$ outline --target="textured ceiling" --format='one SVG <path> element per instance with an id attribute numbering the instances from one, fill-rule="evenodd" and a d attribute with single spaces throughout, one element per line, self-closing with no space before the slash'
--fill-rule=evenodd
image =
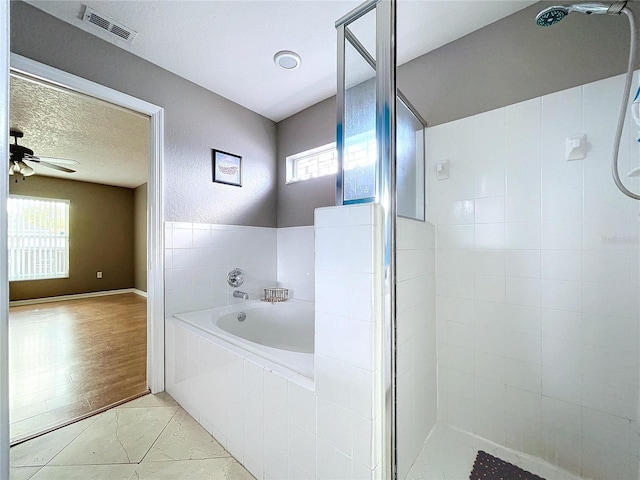
<path id="1" fill-rule="evenodd" d="M 362 0 L 306 0 L 160 1 L 138 0 L 119 1 L 85 0 L 26 0 L 32 5 L 174 73 L 271 119 L 279 121 L 336 93 L 336 36 L 335 21 L 360 4 Z M 398 64 L 403 63 L 452 41 L 529 5 L 535 2 L 520 0 L 398 0 L 397 29 Z M 85 4 L 139 32 L 131 47 L 104 31 L 82 22 Z M 274 65 L 273 56 L 278 50 L 294 50 L 302 56 L 301 67 L 285 72 Z M 373 45 L 372 29 L 364 27 L 357 30 L 361 40 L 366 46 Z"/>
<path id="2" fill-rule="evenodd" d="M 42 175 L 133 188 L 147 182 L 148 142 L 148 118 L 117 106 L 73 92 L 12 75 L 10 83 L 10 128 L 22 131 L 25 135 L 18 142 L 34 151 L 35 156 L 76 160 L 80 165 L 64 165 L 77 171 L 70 174 L 57 171 L 35 163 L 30 163 L 38 175 Z"/>

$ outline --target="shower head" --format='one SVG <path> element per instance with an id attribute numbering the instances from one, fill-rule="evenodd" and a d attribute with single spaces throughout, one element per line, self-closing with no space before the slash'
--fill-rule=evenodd
<path id="1" fill-rule="evenodd" d="M 553 6 L 545 9 L 540 12 L 536 17 L 536 21 L 537 25 L 542 26 L 550 26 L 555 24 L 562 20 L 565 16 L 569 14 L 569 10 L 565 7 L 559 6 Z"/>
<path id="2" fill-rule="evenodd" d="M 576 4 L 564 6 L 551 6 L 541 11 L 536 17 L 536 21 L 537 25 L 545 27 L 553 25 L 560 21 L 571 12 L 580 12 L 588 15 L 595 14 L 604 14 L 615 15 L 620 14 L 622 10 L 625 6 L 627 2 L 616 2 L 612 3 L 592 3 Z"/>

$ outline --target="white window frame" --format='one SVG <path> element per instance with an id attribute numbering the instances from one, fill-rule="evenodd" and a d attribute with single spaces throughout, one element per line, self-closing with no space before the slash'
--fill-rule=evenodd
<path id="1" fill-rule="evenodd" d="M 331 143 L 308 150 L 286 157 L 286 175 L 285 184 L 297 183 L 308 180 L 337 174 L 337 147 L 336 142 Z M 375 145 L 375 131 L 370 131 L 354 136 L 348 138 L 345 150 L 345 163 L 344 168 L 347 170 L 367 164 L 372 164 L 376 162 Z M 327 172 L 321 174 L 301 176 L 298 173 L 297 165 L 301 160 L 305 160 L 311 157 L 317 157 L 325 153 L 333 153 L 335 161 L 334 168 Z M 350 161 L 349 156 L 354 147 L 359 147 L 363 144 L 367 144 L 365 148 L 369 155 L 367 161 Z"/>
<path id="2" fill-rule="evenodd" d="M 286 184 L 296 183 L 325 176 L 334 175 L 337 173 L 337 159 L 336 142 L 331 143 L 302 152 L 286 157 Z M 331 172 L 320 175 L 309 175 L 302 177 L 298 175 L 297 168 L 297 164 L 302 160 L 312 157 L 319 157 L 321 154 L 333 152 L 336 159 L 335 170 Z"/>
<path id="3" fill-rule="evenodd" d="M 13 282 L 20 281 L 27 281 L 69 278 L 69 245 L 70 201 L 67 199 L 61 199 L 16 195 L 10 195 L 8 201 L 7 210 L 9 218 L 9 229 L 8 233 L 9 247 L 9 281 Z M 56 239 L 57 248 L 63 248 L 63 270 L 56 272 L 48 272 L 41 268 L 37 267 L 35 262 L 24 271 L 14 268 L 12 261 L 12 254 L 17 252 L 21 249 L 13 249 L 11 243 L 14 236 L 14 229 L 16 224 L 10 220 L 11 202 L 20 200 L 61 204 L 67 208 L 64 210 L 63 227 L 64 236 L 59 237 L 39 235 L 27 231 L 27 238 L 32 238 L 37 240 L 35 245 L 26 248 L 36 250 L 42 243 L 43 238 L 45 243 Z M 38 249 L 46 251 L 56 248 L 52 245 Z"/>

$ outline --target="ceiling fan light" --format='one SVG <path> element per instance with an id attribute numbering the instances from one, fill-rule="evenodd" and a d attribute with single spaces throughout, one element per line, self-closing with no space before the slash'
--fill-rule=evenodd
<path id="1" fill-rule="evenodd" d="M 24 161 L 20 160 L 17 165 L 19 166 L 19 172 L 25 177 L 33 175 L 35 172 L 33 168 L 27 165 Z"/>
<path id="2" fill-rule="evenodd" d="M 9 174 L 10 176 L 14 174 L 14 164 L 10 164 L 9 169 Z"/>

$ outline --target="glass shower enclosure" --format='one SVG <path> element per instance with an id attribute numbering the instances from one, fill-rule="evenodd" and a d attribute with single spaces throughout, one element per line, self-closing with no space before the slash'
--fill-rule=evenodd
<path id="1" fill-rule="evenodd" d="M 382 205 L 384 309 L 381 349 L 384 387 L 379 433 L 385 440 L 381 478 L 468 478 L 479 449 L 547 478 L 637 480 L 639 472 L 640 292 L 639 203 L 621 196 L 610 178 L 609 161 L 623 79 L 617 76 L 536 97 L 427 128 L 396 86 L 395 37 L 395 0 L 369 1 L 337 23 L 339 68 L 337 134 L 340 161 L 336 202 L 339 206 L 371 201 Z M 621 171 L 630 172 L 638 167 L 638 134 L 629 113 L 621 151 Z M 584 161 L 566 161 L 565 138 L 585 132 L 591 146 Z M 625 179 L 633 190 L 640 190 L 640 176 Z"/>

